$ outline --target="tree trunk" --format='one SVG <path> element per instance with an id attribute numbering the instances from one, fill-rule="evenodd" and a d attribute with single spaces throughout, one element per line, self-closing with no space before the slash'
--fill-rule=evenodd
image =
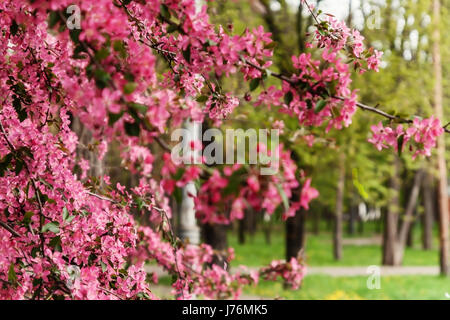
<path id="1" fill-rule="evenodd" d="M 263 218 L 263 227 L 265 239 L 265 243 L 270 246 L 271 242 L 272 225 L 272 221 L 270 217 L 267 213 L 264 213 Z"/>
<path id="2" fill-rule="evenodd" d="M 192 180 L 182 188 L 182 200 L 179 209 L 179 235 L 182 240 L 186 240 L 193 244 L 200 244 L 200 228 L 198 227 L 195 215 L 195 205 L 193 196 L 197 195 L 195 184 Z M 199 141 L 201 134 L 199 124 L 189 121 L 185 121 L 184 126 L 189 132 L 189 139 L 183 139 L 183 143 L 190 143 L 190 141 Z M 198 151 L 190 151 L 190 157 L 196 160 L 199 156 Z"/>
<path id="3" fill-rule="evenodd" d="M 416 172 L 414 178 L 413 187 L 412 187 L 405 212 L 399 232 L 397 235 L 398 214 L 391 214 L 396 209 L 390 208 L 388 212 L 385 236 L 385 251 L 383 257 L 383 264 L 388 265 L 397 266 L 401 265 L 403 261 L 404 251 L 407 241 L 408 233 L 410 230 L 413 222 L 415 209 L 423 176 L 423 170 L 421 169 Z M 397 198 L 396 202 L 398 203 L 398 194 L 393 196 Z M 395 230 L 393 226 L 395 223 Z"/>
<path id="4" fill-rule="evenodd" d="M 397 257 L 398 261 L 397 265 L 399 265 L 403 262 L 404 249 L 407 242 L 408 233 L 412 227 L 414 219 L 414 214 L 417 203 L 419 193 L 422 182 L 424 171 L 423 169 L 419 169 L 416 173 L 414 179 L 413 186 L 411 190 L 410 195 L 401 227 L 399 234 L 397 248 Z"/>
<path id="5" fill-rule="evenodd" d="M 301 210 L 297 211 L 295 216 L 291 217 L 286 220 L 286 259 L 287 261 L 294 257 L 294 258 L 298 257 L 299 252 L 304 248 L 305 236 L 305 212 L 302 208 Z"/>
<path id="6" fill-rule="evenodd" d="M 212 263 L 217 265 L 227 270 L 228 266 L 226 261 L 228 253 L 227 251 L 228 247 L 227 234 L 227 226 L 216 224 L 214 225 L 209 223 L 202 226 L 202 230 L 204 241 L 205 243 L 210 245 L 215 251 Z"/>
<path id="7" fill-rule="evenodd" d="M 80 142 L 77 147 L 77 156 L 84 159 L 88 161 L 90 166 L 89 170 L 87 174 L 91 176 L 99 177 L 104 175 L 104 159 L 100 160 L 97 153 L 89 149 L 88 145 L 92 144 L 92 134 L 81 122 L 77 117 L 74 117 L 72 123 L 72 129 L 77 135 Z M 103 179 L 100 180 L 103 181 Z"/>
<path id="8" fill-rule="evenodd" d="M 343 213 L 344 199 L 345 177 L 346 172 L 345 163 L 345 153 L 341 152 L 339 159 L 339 173 L 337 189 L 336 200 L 335 224 L 334 233 L 333 250 L 334 248 L 334 260 L 342 260 L 342 235 Z"/>
<path id="9" fill-rule="evenodd" d="M 434 216 L 433 193 L 433 179 L 432 175 L 427 171 L 423 180 L 423 198 L 424 212 L 422 222 L 423 227 L 422 240 L 422 246 L 424 250 L 431 250 L 433 247 L 433 237 L 432 233 Z"/>
<path id="10" fill-rule="evenodd" d="M 314 214 L 313 227 L 313 231 L 314 235 L 319 235 L 320 231 L 320 227 L 321 213 L 322 212 L 321 210 L 317 210 Z"/>
<path id="11" fill-rule="evenodd" d="M 447 276 L 450 274 L 449 263 L 449 252 L 450 248 L 449 237 L 449 207 L 447 190 L 448 186 L 445 156 L 445 138 L 442 134 L 438 139 L 437 155 L 439 176 L 438 177 L 438 181 L 439 189 L 438 194 L 439 200 L 440 234 L 440 273 Z M 435 115 L 442 121 L 444 120 L 443 113 L 443 100 L 442 77 L 442 70 L 440 46 L 440 21 L 441 7 L 440 0 L 433 0 L 433 17 L 434 21 L 433 42 L 433 60 L 435 79 L 434 101 Z"/>
<path id="12" fill-rule="evenodd" d="M 413 248 L 414 244 L 414 229 L 416 224 L 415 217 L 414 215 L 413 219 L 414 219 L 409 229 L 407 234 L 406 247 L 411 248 Z"/>
<path id="13" fill-rule="evenodd" d="M 350 204 L 349 208 L 349 212 L 348 229 L 348 233 L 349 235 L 353 235 L 355 232 L 355 223 L 357 219 L 357 207 L 352 203 L 356 200 L 352 200 L 351 206 Z"/>
<path id="14" fill-rule="evenodd" d="M 383 240 L 383 252 L 382 265 L 396 265 L 396 258 L 395 260 L 396 250 L 397 228 L 399 208 L 399 198 L 400 184 L 399 180 L 400 162 L 399 158 L 395 155 L 394 164 L 394 168 L 390 183 L 391 196 L 387 210 L 385 214 L 385 224 Z"/>
<path id="15" fill-rule="evenodd" d="M 238 243 L 242 245 L 243 244 L 245 244 L 246 237 L 245 236 L 246 223 L 245 219 L 246 215 L 245 214 L 244 218 L 238 221 Z"/>

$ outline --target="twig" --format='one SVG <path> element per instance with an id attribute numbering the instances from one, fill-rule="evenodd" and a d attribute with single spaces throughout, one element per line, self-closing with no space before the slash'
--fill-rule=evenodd
<path id="1" fill-rule="evenodd" d="M 13 235 L 16 237 L 20 237 L 20 233 L 19 235 L 12 227 L 5 223 L 1 221 L 0 222 L 0 226 L 1 226 L 11 233 Z"/>

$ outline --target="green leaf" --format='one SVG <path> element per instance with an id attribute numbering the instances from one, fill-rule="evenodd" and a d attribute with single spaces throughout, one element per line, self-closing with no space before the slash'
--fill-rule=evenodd
<path id="1" fill-rule="evenodd" d="M 96 85 L 101 89 L 105 88 L 108 84 L 108 83 L 111 78 L 110 74 L 105 71 L 106 70 L 100 69 L 96 69 L 94 72 L 94 77 L 96 81 Z"/>
<path id="2" fill-rule="evenodd" d="M 102 272 L 106 272 L 107 270 L 107 265 L 102 261 L 100 261 L 101 266 L 102 268 Z"/>
<path id="3" fill-rule="evenodd" d="M 319 100 L 318 102 L 317 100 L 314 110 L 314 112 L 317 114 L 324 109 L 327 104 L 327 101 L 325 100 Z"/>
<path id="4" fill-rule="evenodd" d="M 256 79 L 252 79 L 250 83 L 250 91 L 253 91 L 258 88 L 259 85 L 261 80 L 260 78 L 254 78 Z"/>
<path id="5" fill-rule="evenodd" d="M 175 198 L 176 203 L 180 204 L 182 201 L 182 189 L 178 187 L 175 187 L 173 194 L 174 200 Z"/>
<path id="6" fill-rule="evenodd" d="M 120 40 L 115 40 L 113 43 L 113 47 L 114 51 L 118 52 L 120 56 L 120 57 L 125 58 L 127 57 L 127 51 L 124 42 Z"/>
<path id="7" fill-rule="evenodd" d="M 18 159 L 16 159 L 16 163 L 15 172 L 16 175 L 19 175 L 22 170 L 24 166 L 24 162 L 22 160 Z"/>
<path id="8" fill-rule="evenodd" d="M 36 258 L 37 254 L 40 250 L 40 247 L 33 247 L 31 251 L 31 256 L 34 258 Z"/>
<path id="9" fill-rule="evenodd" d="M 10 153 L 6 155 L 0 163 L 0 176 L 4 176 L 4 173 L 9 165 L 13 157 L 13 155 L 14 154 Z"/>
<path id="10" fill-rule="evenodd" d="M 105 59 L 109 56 L 110 53 L 108 48 L 104 47 L 100 48 L 95 54 L 95 56 L 96 60 L 101 61 Z"/>
<path id="11" fill-rule="evenodd" d="M 208 100 L 208 96 L 204 95 L 202 95 L 196 98 L 196 100 L 197 102 L 202 103 L 206 102 Z"/>
<path id="12" fill-rule="evenodd" d="M 81 33 L 82 30 L 78 29 L 72 29 L 74 30 L 70 30 L 69 33 L 71 40 L 75 43 L 79 43 L 79 37 Z"/>
<path id="13" fill-rule="evenodd" d="M 33 153 L 32 153 L 30 148 L 25 146 L 18 148 L 18 153 L 19 151 L 22 157 L 27 156 L 32 159 L 34 159 Z"/>
<path id="14" fill-rule="evenodd" d="M 285 210 L 286 211 L 288 211 L 290 207 L 289 205 L 289 201 L 286 194 L 284 190 L 281 186 L 280 184 L 276 184 L 276 186 L 280 195 L 282 199 Z"/>
<path id="15" fill-rule="evenodd" d="M 134 123 L 125 122 L 124 125 L 125 130 L 128 135 L 131 136 L 139 136 L 140 134 L 140 128 L 139 123 L 134 122 Z"/>
<path id="16" fill-rule="evenodd" d="M 12 263 L 11 262 L 8 272 L 8 281 L 14 284 L 18 283 L 17 282 L 17 276 L 14 268 L 14 264 Z"/>
<path id="17" fill-rule="evenodd" d="M 123 90 L 124 94 L 130 94 L 134 92 L 137 86 L 137 83 L 133 82 L 129 82 L 125 84 Z"/>
<path id="18" fill-rule="evenodd" d="M 60 19 L 59 15 L 57 11 L 52 11 L 49 13 L 48 20 L 48 27 L 51 29 L 55 27 L 56 25 L 60 20 Z"/>
<path id="19" fill-rule="evenodd" d="M 34 214 L 34 213 L 30 211 L 26 211 L 28 212 L 25 212 L 24 217 L 22 222 L 26 225 L 29 225 L 31 223 L 31 219 Z"/>
<path id="20" fill-rule="evenodd" d="M 169 9 L 165 4 L 161 4 L 160 7 L 160 13 L 162 17 L 168 20 L 170 19 L 171 15 Z"/>
<path id="21" fill-rule="evenodd" d="M 167 33 L 171 33 L 178 30 L 178 26 L 176 25 L 169 25 L 167 29 Z"/>
<path id="22" fill-rule="evenodd" d="M 184 59 L 188 62 L 190 63 L 191 61 L 191 47 L 192 46 L 188 45 L 187 49 L 182 51 Z"/>
<path id="23" fill-rule="evenodd" d="M 22 108 L 22 104 L 20 100 L 17 96 L 14 96 L 13 102 L 13 106 L 18 115 L 20 122 L 24 121 L 27 117 L 27 113 L 25 109 Z"/>
<path id="24" fill-rule="evenodd" d="M 116 122 L 123 116 L 124 112 L 124 111 L 119 112 L 121 113 L 108 113 L 109 120 L 108 121 L 109 126 L 113 126 L 115 122 Z"/>
<path id="25" fill-rule="evenodd" d="M 54 248 L 55 251 L 60 252 L 62 251 L 61 243 L 61 239 L 60 236 L 55 236 L 57 237 L 52 238 L 49 244 L 50 246 L 50 247 Z"/>
<path id="26" fill-rule="evenodd" d="M 64 207 L 62 212 L 63 214 L 63 220 L 66 221 L 69 216 L 69 213 L 66 207 Z"/>
<path id="27" fill-rule="evenodd" d="M 397 140 L 398 156 L 401 157 L 402 153 L 403 146 L 404 142 L 404 135 L 400 135 L 402 136 L 399 136 Z"/>
<path id="28" fill-rule="evenodd" d="M 85 52 L 85 48 L 80 44 L 78 44 L 73 51 L 72 59 L 85 59 L 86 57 L 87 56 L 83 54 L 83 55 L 80 53 Z"/>
<path id="29" fill-rule="evenodd" d="M 265 44 L 265 49 L 273 49 L 277 47 L 277 42 L 273 41 L 272 42 L 266 45 Z"/>
<path id="30" fill-rule="evenodd" d="M 139 113 L 144 114 L 147 112 L 148 108 L 147 106 L 142 104 L 136 103 L 132 102 L 134 103 L 130 103 L 129 106 Z M 134 118 L 139 120 L 138 117 L 132 115 L 133 117 Z"/>
<path id="31" fill-rule="evenodd" d="M 42 227 L 42 232 L 44 233 L 48 231 L 55 233 L 59 233 L 60 229 L 59 228 L 59 223 L 57 222 L 50 222 L 46 224 Z"/>
<path id="32" fill-rule="evenodd" d="M 70 216 L 66 219 L 66 222 L 67 224 L 71 222 L 76 216 L 74 215 Z"/>
<path id="33" fill-rule="evenodd" d="M 19 29 L 19 26 L 15 20 L 13 20 L 10 26 L 10 33 L 14 36 L 16 35 Z"/>
<path id="34" fill-rule="evenodd" d="M 288 91 L 284 96 L 284 100 L 285 104 L 289 106 L 293 99 L 293 93 L 290 91 Z"/>

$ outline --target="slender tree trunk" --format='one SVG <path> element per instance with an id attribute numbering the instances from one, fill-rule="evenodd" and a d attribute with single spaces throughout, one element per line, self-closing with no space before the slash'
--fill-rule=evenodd
<path id="1" fill-rule="evenodd" d="M 210 245 L 215 251 L 212 263 L 217 265 L 225 269 L 229 267 L 226 261 L 228 253 L 227 251 L 228 247 L 227 234 L 227 225 L 211 224 L 207 223 L 202 226 L 202 230 L 204 242 Z"/>
<path id="2" fill-rule="evenodd" d="M 409 229 L 407 234 L 406 247 L 411 248 L 414 246 L 414 229 L 416 224 L 415 217 L 414 215 L 413 220 L 413 221 Z"/>
<path id="3" fill-rule="evenodd" d="M 272 227 L 272 221 L 267 213 L 264 213 L 263 218 L 263 227 L 265 239 L 265 243 L 268 245 L 269 245 L 273 242 L 271 241 Z M 265 218 L 267 217 L 268 219 Z"/>
<path id="4" fill-rule="evenodd" d="M 285 232 L 286 240 L 286 260 L 290 260 L 292 257 L 296 258 L 303 247 L 304 249 L 305 235 L 305 212 L 302 208 L 301 210 L 297 211 L 296 215 L 287 219 L 286 222 L 286 234 Z"/>
<path id="5" fill-rule="evenodd" d="M 320 231 L 320 222 L 322 214 L 322 211 L 320 210 L 316 210 L 318 211 L 314 213 L 313 228 L 313 232 L 315 235 L 319 235 Z"/>
<path id="6" fill-rule="evenodd" d="M 416 172 L 414 179 L 413 186 L 410 193 L 407 205 L 400 229 L 397 235 L 398 213 L 398 209 L 393 208 L 393 203 L 391 204 L 392 208 L 389 208 L 386 220 L 385 240 L 384 247 L 383 264 L 388 265 L 397 266 L 401 265 L 403 261 L 404 251 L 407 241 L 408 233 L 412 225 L 413 219 L 423 175 L 423 170 L 421 169 Z M 398 203 L 398 194 L 393 194 L 394 201 Z M 395 215 L 391 212 L 397 212 Z M 396 196 L 397 200 L 394 200 Z M 395 230 L 393 226 L 393 225 L 395 225 Z M 393 185 L 395 185 L 394 181 Z"/>
<path id="7" fill-rule="evenodd" d="M 254 210 L 249 210 L 248 215 L 247 225 L 247 229 L 253 242 L 255 234 L 256 232 L 256 228 L 257 224 L 256 213 Z"/>
<path id="8" fill-rule="evenodd" d="M 406 245 L 407 241 L 408 233 L 412 227 L 414 218 L 414 212 L 417 205 L 417 202 L 424 171 L 421 169 L 416 172 L 414 179 L 413 186 L 411 190 L 406 209 L 403 219 L 401 227 L 399 233 L 396 249 L 395 259 L 396 259 L 395 265 L 401 265 L 403 260 L 404 253 L 404 249 Z"/>
<path id="9" fill-rule="evenodd" d="M 195 196 L 197 192 L 194 181 L 187 184 L 182 189 L 182 200 L 179 209 L 179 235 L 182 240 L 186 240 L 193 244 L 200 244 L 200 228 L 198 227 L 195 215 L 195 206 L 193 197 L 191 195 Z M 190 135 L 189 139 L 183 139 L 184 143 L 190 143 L 190 141 L 199 141 L 201 133 L 199 125 L 190 121 L 186 121 L 184 124 Z M 198 151 L 191 151 L 192 160 L 199 157 Z"/>
<path id="10" fill-rule="evenodd" d="M 358 231 L 360 235 L 361 233 L 361 236 L 364 232 L 364 221 L 361 219 L 359 219 L 358 222 Z"/>
<path id="11" fill-rule="evenodd" d="M 342 235 L 343 213 L 344 199 L 345 177 L 346 172 L 345 163 L 345 153 L 341 152 L 339 159 L 339 175 L 337 188 L 336 201 L 335 221 L 334 238 L 333 244 L 334 250 L 334 256 L 335 260 L 341 260 L 342 256 Z"/>
<path id="12" fill-rule="evenodd" d="M 423 198 L 424 212 L 422 222 L 423 227 L 422 240 L 422 245 L 424 250 L 431 250 L 433 247 L 433 237 L 432 233 L 434 216 L 433 193 L 433 179 L 432 175 L 427 171 L 423 180 Z"/>
<path id="13" fill-rule="evenodd" d="M 74 131 L 77 135 L 80 143 L 77 149 L 77 155 L 82 158 L 88 161 L 90 166 L 89 170 L 87 174 L 90 176 L 94 176 L 98 177 L 104 175 L 104 160 L 100 160 L 97 153 L 91 150 L 87 147 L 92 143 L 92 134 L 81 122 L 76 116 L 72 122 L 72 127 Z"/>
<path id="14" fill-rule="evenodd" d="M 396 261 L 395 256 L 396 250 L 397 228 L 399 208 L 399 197 L 400 185 L 399 176 L 400 166 L 400 162 L 399 158 L 395 155 L 394 164 L 394 168 L 390 183 L 390 189 L 391 195 L 386 213 L 385 214 L 385 224 L 383 240 L 383 255 L 382 264 L 394 266 Z"/>
<path id="15" fill-rule="evenodd" d="M 440 273 L 447 276 L 450 274 L 449 263 L 449 252 L 450 248 L 449 237 L 449 207 L 447 190 L 448 186 L 445 156 L 445 138 L 443 134 L 438 139 L 438 148 L 437 152 L 438 168 L 439 175 L 438 180 L 439 189 L 438 193 L 439 201 L 440 227 Z M 433 61 L 435 77 L 434 104 L 436 117 L 443 121 L 443 100 L 442 77 L 442 70 L 440 46 L 440 23 L 441 7 L 440 0 L 433 0 L 433 16 L 434 20 L 433 45 Z"/>
<path id="16" fill-rule="evenodd" d="M 349 208 L 349 212 L 348 229 L 348 233 L 349 235 L 353 235 L 355 232 L 355 227 L 356 217 L 355 206 L 353 205 L 352 204 Z"/>
<path id="17" fill-rule="evenodd" d="M 238 221 L 238 243 L 241 244 L 245 244 L 246 237 L 245 236 L 246 226 L 245 215 L 244 218 Z"/>

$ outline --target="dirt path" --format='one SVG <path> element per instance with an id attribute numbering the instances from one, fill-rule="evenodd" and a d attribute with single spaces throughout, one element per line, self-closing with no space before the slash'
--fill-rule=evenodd
<path id="1" fill-rule="evenodd" d="M 326 275 L 334 277 L 363 276 L 369 275 L 368 266 L 323 266 L 319 267 L 315 266 L 309 266 L 307 269 L 307 275 Z M 439 266 L 404 266 L 396 267 L 380 266 L 381 276 L 391 276 L 414 275 L 439 275 Z M 147 266 L 146 269 L 148 273 L 156 273 L 160 277 L 168 274 L 163 269 L 156 266 Z"/>
<path id="2" fill-rule="evenodd" d="M 360 266 L 329 267 L 323 266 L 325 267 L 308 267 L 307 270 L 308 275 L 318 274 L 327 275 L 335 277 L 356 276 L 365 276 L 369 274 L 368 267 Z M 380 269 L 381 276 L 391 276 L 414 275 L 439 275 L 439 266 L 405 266 L 395 267 L 381 266 Z"/>
<path id="3" fill-rule="evenodd" d="M 341 267 L 327 266 L 321 267 L 308 267 L 307 271 L 309 275 L 326 275 L 334 277 L 368 276 L 369 274 L 367 268 L 369 267 L 361 266 L 345 266 Z M 382 266 L 380 269 L 381 276 L 392 276 L 415 275 L 428 275 L 435 276 L 439 275 L 439 267 L 431 266 L 410 266 L 390 267 Z M 152 285 L 152 292 L 157 296 L 163 299 L 173 299 L 171 293 L 172 287 L 165 285 Z M 151 272 L 155 273 L 160 277 L 168 274 L 161 268 L 157 266 L 147 266 L 146 269 L 150 274 Z M 242 294 L 239 300 L 262 300 L 269 299 L 263 297 Z"/>

